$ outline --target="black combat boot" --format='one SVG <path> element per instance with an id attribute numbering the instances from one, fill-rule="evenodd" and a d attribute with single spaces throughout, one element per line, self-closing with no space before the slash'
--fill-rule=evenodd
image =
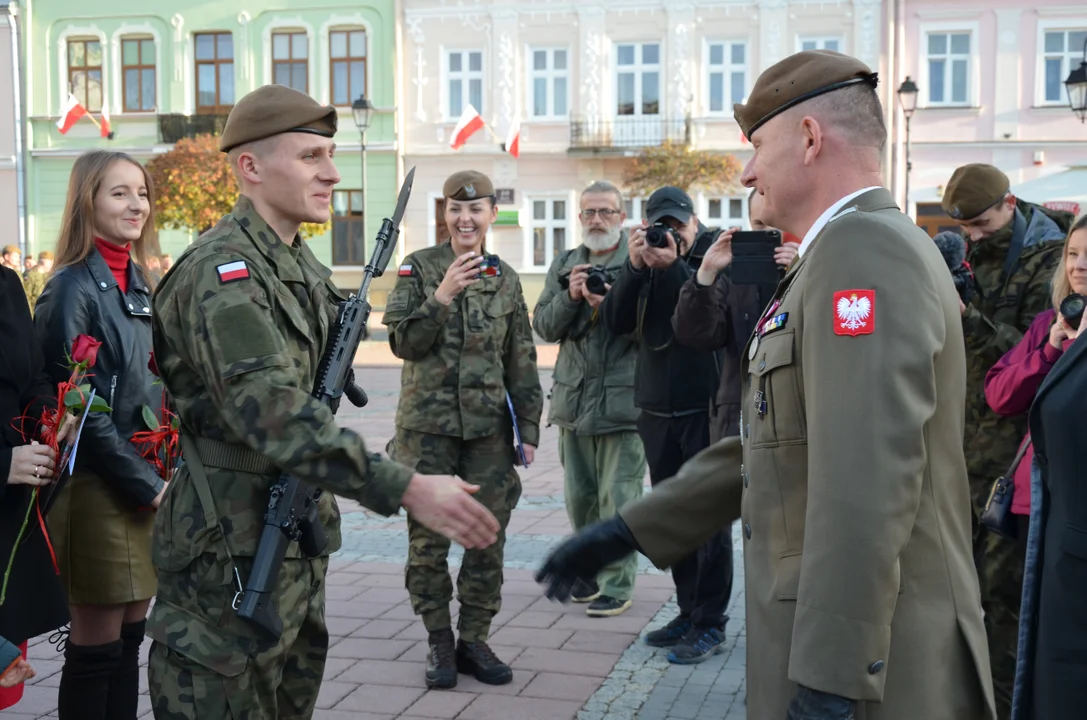
<path id="1" fill-rule="evenodd" d="M 426 684 L 429 689 L 450 689 L 457 686 L 457 664 L 455 658 L 455 650 L 454 635 L 451 627 L 442 630 L 430 632 L 428 640 L 429 646 L 426 671 Z"/>
<path id="2" fill-rule="evenodd" d="M 456 642 L 456 668 L 458 672 L 472 675 L 482 683 L 493 685 L 502 685 L 512 682 L 512 669 L 498 658 L 485 642 L 467 643 L 461 639 Z"/>

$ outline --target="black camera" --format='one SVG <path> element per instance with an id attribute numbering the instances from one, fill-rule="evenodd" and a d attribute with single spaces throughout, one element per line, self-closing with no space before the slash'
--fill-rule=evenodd
<path id="1" fill-rule="evenodd" d="M 677 249 L 680 245 L 680 240 L 675 230 L 668 225 L 662 222 L 658 222 L 646 228 L 646 244 L 655 248 L 665 248 L 669 245 L 667 239 L 670 235 Z"/>
<path id="2" fill-rule="evenodd" d="M 614 283 L 614 274 L 602 265 L 596 265 L 589 269 L 585 284 L 586 291 L 594 295 L 605 295 L 608 291 L 607 285 Z"/>
<path id="3" fill-rule="evenodd" d="M 1085 307 L 1085 300 L 1083 296 L 1077 293 L 1070 293 L 1061 303 L 1059 309 L 1061 315 L 1068 326 L 1074 330 L 1078 330 L 1080 326 Z"/>

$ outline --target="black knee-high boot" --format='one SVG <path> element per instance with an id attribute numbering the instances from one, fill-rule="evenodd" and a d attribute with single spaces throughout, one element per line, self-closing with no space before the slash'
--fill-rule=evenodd
<path id="1" fill-rule="evenodd" d="M 60 720 L 111 720 L 107 710 L 110 680 L 118 665 L 122 654 L 122 642 L 119 640 L 108 644 L 93 646 L 81 646 L 68 642 L 65 651 L 65 662 L 62 670 L 58 701 L 58 713 Z"/>
<path id="2" fill-rule="evenodd" d="M 111 720 L 136 720 L 138 711 L 139 679 L 139 651 L 143 641 L 146 621 L 141 621 L 122 625 L 121 630 L 122 650 L 120 660 L 109 681 L 109 694 L 107 704 L 107 717 Z"/>

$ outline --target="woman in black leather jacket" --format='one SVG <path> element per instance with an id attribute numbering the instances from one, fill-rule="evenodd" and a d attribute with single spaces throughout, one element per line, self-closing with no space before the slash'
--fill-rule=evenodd
<path id="1" fill-rule="evenodd" d="M 133 720 L 136 716 L 139 679 L 138 659 L 148 604 L 158 588 L 151 556 L 153 518 L 166 486 L 130 440 L 134 433 L 148 429 L 141 416 L 144 405 L 158 413 L 162 393 L 148 367 L 152 345 L 150 289 L 141 265 L 156 250 L 151 180 L 142 166 L 124 153 L 95 151 L 79 157 L 72 168 L 54 272 L 36 305 L 34 320 L 49 372 L 56 383 L 68 377 L 66 356 L 76 335 L 87 334 L 102 342 L 88 380 L 113 411 L 90 414 L 82 430 L 74 476 L 60 493 L 48 517 L 69 602 L 71 626 L 59 691 L 59 715 L 62 720 Z"/>

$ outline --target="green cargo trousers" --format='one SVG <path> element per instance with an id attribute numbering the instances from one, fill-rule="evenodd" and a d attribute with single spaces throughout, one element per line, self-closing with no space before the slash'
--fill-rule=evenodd
<path id="1" fill-rule="evenodd" d="M 501 525 L 497 541 L 488 548 L 465 551 L 457 579 L 457 591 L 459 603 L 458 634 L 466 643 L 485 642 L 489 637 L 491 621 L 501 608 L 501 590 L 503 582 L 505 531 L 521 493 L 520 478 L 515 470 L 512 432 L 471 440 L 414 431 L 398 427 L 387 448 L 390 458 L 423 474 L 453 474 L 480 488 L 474 497 L 494 514 Z M 408 514 L 409 545 L 405 581 L 415 615 L 421 615 L 428 633 L 453 627 L 449 605 L 454 593 L 447 560 L 451 541 L 421 525 Z"/>
<path id="2" fill-rule="evenodd" d="M 565 501 L 570 521 L 575 531 L 599 520 L 611 518 L 626 504 L 642 496 L 647 466 L 642 442 L 636 431 L 627 431 L 598 435 L 577 435 L 568 429 L 560 428 L 559 457 L 565 472 Z M 623 601 L 631 599 L 638 561 L 638 553 L 633 553 L 625 559 L 607 567 L 599 575 L 597 581 L 602 594 Z"/>

